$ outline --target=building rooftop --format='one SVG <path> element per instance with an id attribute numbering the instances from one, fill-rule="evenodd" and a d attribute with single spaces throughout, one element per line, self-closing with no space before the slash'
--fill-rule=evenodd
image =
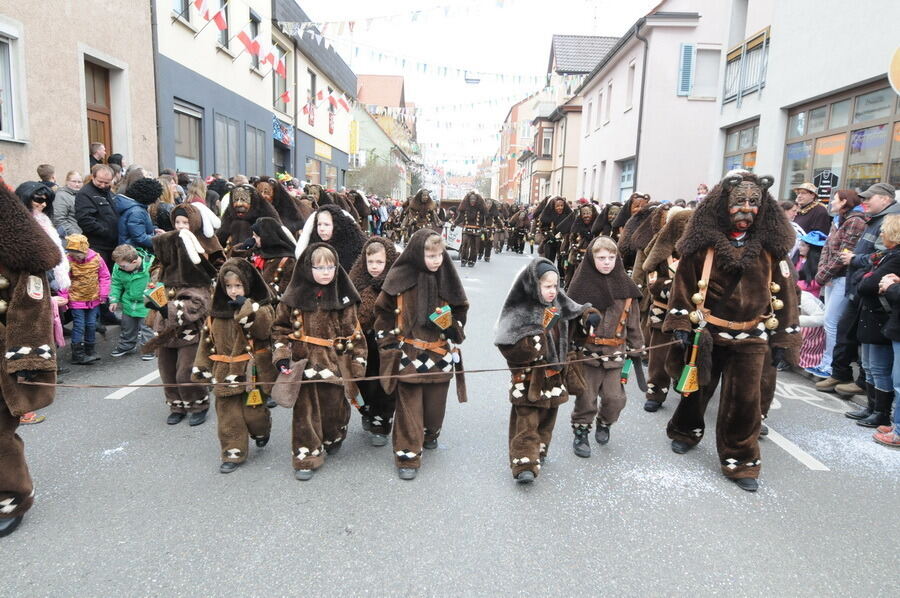
<path id="1" fill-rule="evenodd" d="M 563 35 L 555 34 L 552 38 L 550 58 L 547 71 L 562 74 L 586 74 L 591 72 L 613 47 L 619 38 L 615 37 L 579 35 Z"/>
<path id="2" fill-rule="evenodd" d="M 389 75 L 365 75 L 359 74 L 357 78 L 357 96 L 359 101 L 364 104 L 391 107 L 407 107 L 405 100 L 404 80 L 403 76 Z"/>

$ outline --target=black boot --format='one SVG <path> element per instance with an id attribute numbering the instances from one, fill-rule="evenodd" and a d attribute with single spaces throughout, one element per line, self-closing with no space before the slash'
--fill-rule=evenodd
<path id="1" fill-rule="evenodd" d="M 893 401 L 894 395 L 893 391 L 885 391 L 874 389 L 874 410 L 868 417 L 856 421 L 857 425 L 869 428 L 873 428 L 891 423 L 890 416 L 891 405 Z"/>
<path id="2" fill-rule="evenodd" d="M 86 360 L 84 347 L 84 343 L 72 343 L 71 348 L 71 363 L 74 365 L 87 365 L 92 362 Z"/>
<path id="3" fill-rule="evenodd" d="M 95 352 L 95 344 L 84 342 L 84 350 L 86 363 L 93 363 L 100 360 L 100 358 Z"/>
<path id="4" fill-rule="evenodd" d="M 845 417 L 856 420 L 862 420 L 871 416 L 875 408 L 875 387 L 867 382 L 865 386 L 867 399 L 867 406 L 861 409 L 844 413 Z"/>
<path id="5" fill-rule="evenodd" d="M 589 442 L 590 426 L 581 425 L 573 426 L 574 435 L 573 444 L 573 450 L 576 455 L 583 458 L 589 458 L 591 455 L 591 448 Z"/>

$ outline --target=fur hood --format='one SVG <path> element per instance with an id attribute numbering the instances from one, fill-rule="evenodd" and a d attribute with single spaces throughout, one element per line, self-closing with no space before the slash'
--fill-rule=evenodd
<path id="1" fill-rule="evenodd" d="M 350 271 L 349 276 L 357 291 L 361 293 L 366 289 L 370 287 L 375 287 L 379 293 L 387 275 L 399 255 L 392 240 L 377 236 L 373 236 L 367 240 L 359 256 Z M 381 245 L 385 248 L 386 262 L 385 267 L 382 273 L 377 277 L 372 277 L 367 270 L 366 261 L 366 251 L 369 246 L 376 243 Z"/>
<path id="2" fill-rule="evenodd" d="M 298 259 L 303 252 L 310 244 L 326 242 L 336 250 L 340 258 L 340 264 L 346 272 L 350 270 L 360 253 L 365 242 L 365 237 L 352 215 L 335 205 L 331 204 L 320 207 L 314 215 L 307 219 L 296 247 L 295 255 Z M 331 215 L 333 223 L 333 230 L 332 237 L 327 241 L 323 241 L 319 236 L 316 230 L 317 218 L 323 212 L 327 212 Z"/>
<path id="3" fill-rule="evenodd" d="M 540 297 L 538 268 L 559 273 L 555 266 L 546 258 L 536 258 L 519 272 L 508 294 L 495 327 L 494 345 L 513 345 L 528 336 L 538 334 L 544 330 L 544 311 L 549 308 L 557 308 L 560 318 L 558 323 L 559 331 L 556 346 L 552 348 L 550 358 L 555 362 L 564 359 L 568 351 L 568 322 L 580 316 L 591 305 L 578 303 L 569 298 L 563 290 L 559 289 L 558 295 L 550 305 Z"/>
<path id="4" fill-rule="evenodd" d="M 221 225 L 221 220 L 203 203 L 185 203 L 175 206 L 172 210 L 170 215 L 173 225 L 176 217 L 180 215 L 188 218 L 190 231 L 195 235 L 203 247 L 205 253 L 209 256 L 224 251 L 215 235 L 216 231 Z"/>
<path id="5" fill-rule="evenodd" d="M 293 308 L 308 312 L 319 310 L 340 310 L 359 304 L 360 298 L 344 269 L 340 266 L 337 253 L 334 248 L 325 243 L 315 243 L 308 246 L 297 259 L 290 283 L 282 297 L 281 302 Z M 328 285 L 320 285 L 314 281 L 312 270 L 312 255 L 318 247 L 327 248 L 333 255 L 337 266 L 334 277 Z"/>
<path id="6" fill-rule="evenodd" d="M 219 240 L 222 244 L 230 238 L 232 244 L 240 243 L 250 237 L 251 232 L 250 227 L 259 217 L 267 217 L 276 218 L 280 223 L 280 217 L 273 206 L 260 197 L 255 188 L 249 185 L 240 185 L 229 192 L 229 201 L 221 220 L 222 223 L 218 235 Z M 250 199 L 250 210 L 240 218 L 234 209 L 234 203 L 237 198 Z"/>
<path id="7" fill-rule="evenodd" d="M 481 195 L 475 192 L 468 192 L 460 204 L 456 221 L 459 222 L 467 221 L 471 223 L 484 223 L 485 212 L 485 202 Z M 475 198 L 475 206 L 469 204 L 470 199 Z M 479 214 L 481 218 L 479 222 L 478 218 Z"/>
<path id="8" fill-rule="evenodd" d="M 40 274 L 52 269 L 60 262 L 59 248 L 44 232 L 37 221 L 28 212 L 22 202 L 0 182 L 0 263 L 11 270 L 28 272 L 32 274 Z"/>
<path id="9" fill-rule="evenodd" d="M 624 268 L 621 255 L 617 256 L 614 268 L 609 274 L 602 274 L 596 267 L 592 258 L 594 245 L 603 237 L 595 237 L 587 247 L 585 257 L 579 265 L 567 289 L 568 293 L 576 300 L 588 302 L 596 309 L 602 311 L 612 305 L 614 301 L 630 298 L 638 299 L 642 297 L 642 293 L 635 283 L 629 278 Z"/>
<path id="10" fill-rule="evenodd" d="M 691 210 L 677 207 L 670 208 L 666 224 L 656 237 L 652 245 L 649 249 L 647 257 L 642 265 L 643 272 L 651 272 L 675 253 L 676 245 L 684 233 L 693 214 Z"/>
<path id="11" fill-rule="evenodd" d="M 429 193 L 427 202 L 423 201 L 423 196 L 426 191 L 425 189 L 420 189 L 413 198 L 409 202 L 409 208 L 414 211 L 436 211 L 438 206 Z"/>
<path id="12" fill-rule="evenodd" d="M 283 225 L 294 235 L 303 227 L 304 219 L 301 214 L 295 199 L 279 181 L 270 178 L 267 182 L 272 186 L 273 190 L 272 206 L 278 214 Z"/>
<path id="13" fill-rule="evenodd" d="M 617 208 L 621 211 L 623 205 L 619 202 L 611 202 L 613 203 L 606 204 L 600 212 L 598 218 L 594 221 L 594 225 L 591 232 L 596 236 L 612 236 L 614 230 L 613 223 L 615 219 L 610 220 L 610 213 L 613 207 Z"/>
<path id="14" fill-rule="evenodd" d="M 235 274 L 241 282 L 244 288 L 244 295 L 253 305 L 253 312 L 257 311 L 259 306 L 272 304 L 272 293 L 269 287 L 262 278 L 259 272 L 245 259 L 233 258 L 226 261 L 220 268 L 213 294 L 212 303 L 210 310 L 210 315 L 219 318 L 231 318 L 235 312 L 235 308 L 228 304 L 230 300 L 225 289 L 224 279 L 226 274 Z"/>
<path id="15" fill-rule="evenodd" d="M 259 218 L 250 229 L 260 237 L 258 252 L 263 258 L 268 259 L 286 257 L 295 257 L 296 247 L 296 241 L 288 228 L 276 220 L 268 217 Z"/>
<path id="16" fill-rule="evenodd" d="M 599 215 L 596 207 L 592 204 L 584 204 L 586 205 L 579 206 L 578 209 L 573 211 L 573 220 L 569 232 L 575 235 L 580 235 L 583 237 L 589 235 L 595 226 Z M 586 207 L 590 208 L 591 214 L 589 222 L 585 223 L 581 215 L 581 210 Z"/>
<path id="17" fill-rule="evenodd" d="M 194 287 L 207 288 L 211 286 L 216 275 L 216 270 L 208 260 L 201 255 L 203 248 L 196 236 L 188 230 L 167 232 L 153 237 L 152 241 L 155 255 L 162 269 L 160 279 L 165 286 L 173 288 L 182 287 Z"/>
<path id="18" fill-rule="evenodd" d="M 787 217 L 768 191 L 774 180 L 771 176 L 760 176 L 747 172 L 741 172 L 726 177 L 710 191 L 694 212 L 685 232 L 677 246 L 678 253 L 683 257 L 714 247 L 716 251 L 717 259 L 724 271 L 741 272 L 758 261 L 762 251 L 768 251 L 776 260 L 786 256 L 794 244 L 796 235 Z M 729 193 L 744 181 L 759 187 L 762 193 L 762 202 L 753 224 L 747 232 L 748 239 L 743 248 L 733 247 L 728 235 L 732 227 L 727 205 Z"/>
<path id="19" fill-rule="evenodd" d="M 646 206 L 640 210 L 628 220 L 618 242 L 619 249 L 623 254 L 637 251 L 648 246 L 654 235 L 653 226 L 653 216 L 658 210 L 660 206 L 654 205 L 652 206 Z"/>
<path id="20" fill-rule="evenodd" d="M 573 211 L 566 201 L 561 196 L 556 196 L 547 202 L 540 214 L 540 222 L 544 225 L 554 224 L 558 227 Z M 562 201 L 563 205 L 562 213 L 557 213 L 555 209 L 555 205 L 558 201 Z"/>

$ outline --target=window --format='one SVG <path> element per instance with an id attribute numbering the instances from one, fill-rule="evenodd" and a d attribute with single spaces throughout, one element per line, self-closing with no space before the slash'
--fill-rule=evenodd
<path id="1" fill-rule="evenodd" d="M 723 102 L 733 101 L 746 94 L 755 92 L 765 86 L 766 73 L 770 39 L 768 28 L 744 41 L 739 45 L 728 52 L 726 56 L 726 67 L 724 79 Z"/>
<path id="2" fill-rule="evenodd" d="M 634 181 L 634 159 L 624 161 L 620 162 L 621 174 L 620 172 L 619 193 L 619 201 L 624 203 L 634 191 L 633 179 Z"/>
<path id="3" fill-rule="evenodd" d="M 589 194 L 587 185 L 588 179 L 588 173 L 587 168 L 583 169 L 583 173 L 581 189 L 581 196 L 587 196 Z"/>
<path id="4" fill-rule="evenodd" d="M 330 99 L 333 93 L 333 89 L 329 86 L 327 87 L 328 97 L 328 111 L 332 113 L 335 112 L 335 107 L 333 103 L 332 103 Z"/>
<path id="5" fill-rule="evenodd" d="M 890 157 L 888 182 L 895 187 L 900 187 L 900 123 L 895 123 L 893 133 L 892 147 Z"/>
<path id="6" fill-rule="evenodd" d="M 11 138 L 15 137 L 14 116 L 14 110 L 16 107 L 13 102 L 13 97 L 19 98 L 13 95 L 13 80 L 11 56 L 11 43 L 9 39 L 0 37 L 0 137 Z"/>
<path id="7" fill-rule="evenodd" d="M 320 162 L 312 158 L 306 158 L 305 167 L 305 176 L 308 181 L 313 184 L 320 184 Z"/>
<path id="8" fill-rule="evenodd" d="M 695 66 L 692 87 L 689 96 L 699 98 L 716 98 L 718 90 L 718 78 L 720 59 L 720 53 L 719 49 L 697 48 L 695 58 Z"/>
<path id="9" fill-rule="evenodd" d="M 228 18 L 228 9 L 227 5 L 229 0 L 218 0 L 218 10 L 221 10 L 226 22 L 226 28 L 220 31 L 218 35 L 218 42 L 222 47 L 228 48 L 230 35 L 229 34 L 229 30 L 227 26 Z"/>
<path id="10" fill-rule="evenodd" d="M 261 19 L 256 14 L 251 11 L 250 16 L 249 29 L 249 33 L 251 40 L 255 40 L 258 38 Z M 251 53 L 251 64 L 252 68 L 258 69 L 260 65 L 260 59 L 257 53 Z"/>
<path id="11" fill-rule="evenodd" d="M 326 163 L 326 172 L 325 185 L 326 189 L 337 189 L 337 167 Z"/>
<path id="12" fill-rule="evenodd" d="M 590 199 L 594 199 L 595 195 L 594 194 L 594 190 L 597 184 L 597 169 L 596 165 L 592 168 L 591 187 L 585 190 L 584 195 L 590 198 Z"/>
<path id="13" fill-rule="evenodd" d="M 736 169 L 744 169 L 753 172 L 756 164 L 756 150 L 758 134 L 758 121 L 748 124 L 740 125 L 727 131 L 724 161 L 723 174 Z"/>
<path id="14" fill-rule="evenodd" d="M 633 104 L 633 96 L 635 80 L 635 62 L 633 61 L 629 64 L 627 79 L 625 111 L 629 110 Z"/>
<path id="15" fill-rule="evenodd" d="M 227 178 L 239 173 L 239 157 L 240 153 L 239 122 L 221 114 L 215 114 L 215 171 Z"/>
<path id="16" fill-rule="evenodd" d="M 285 101 L 285 95 L 288 89 L 288 84 L 287 77 L 283 77 L 275 72 L 273 64 L 272 76 L 273 80 L 273 105 L 275 109 L 283 113 L 288 113 L 287 101 Z M 276 65 L 279 60 L 283 60 L 286 66 L 287 60 L 286 51 L 277 44 L 273 44 L 273 48 L 276 58 Z"/>
<path id="17" fill-rule="evenodd" d="M 180 103 L 175 103 L 174 108 L 175 165 L 176 171 L 199 175 L 201 172 L 201 148 L 202 112 L 193 107 Z"/>
<path id="18" fill-rule="evenodd" d="M 897 96 L 883 81 L 789 111 L 783 186 L 779 191 L 782 198 L 793 197 L 792 186 L 810 181 L 817 186 L 820 199 L 827 200 L 836 188 L 847 188 L 862 191 L 875 182 L 900 180 L 900 164 L 895 165 L 897 155 L 900 151 L 900 138 L 896 134 L 900 119 L 897 113 Z"/>
<path id="19" fill-rule="evenodd" d="M 550 158 L 552 154 L 553 130 L 549 128 L 543 128 L 541 132 L 541 158 Z"/>
<path id="20" fill-rule="evenodd" d="M 189 17 L 188 11 L 190 3 L 189 0 L 172 0 L 172 13 L 183 18 L 188 19 Z"/>
<path id="21" fill-rule="evenodd" d="M 687 44 L 681 43 L 679 53 L 679 68 L 677 82 L 677 95 L 682 96 L 686 96 L 690 95 L 693 84 L 693 79 L 695 56 L 695 48 L 694 44 Z"/>
<path id="22" fill-rule="evenodd" d="M 585 136 L 589 135 L 591 131 L 591 123 L 593 115 L 593 101 L 588 102 L 587 109 L 585 117 Z"/>
<path id="23" fill-rule="evenodd" d="M 310 104 L 315 104 L 316 88 L 316 74 L 312 71 L 308 69 L 308 76 L 309 80 L 307 92 L 307 99 Z"/>
<path id="24" fill-rule="evenodd" d="M 603 197 L 602 190 L 605 178 L 606 170 L 606 161 L 602 160 L 600 166 L 600 170 L 597 181 L 596 191 L 594 196 L 598 201 L 602 201 Z"/>
<path id="25" fill-rule="evenodd" d="M 595 125 L 595 129 L 599 129 L 601 125 L 603 120 L 601 114 L 603 103 L 604 95 L 602 90 L 598 92 L 597 107 L 596 120 Z"/>
<path id="26" fill-rule="evenodd" d="M 246 172 L 250 175 L 255 175 L 262 176 L 269 172 L 265 160 L 267 136 L 264 131 L 256 128 L 250 125 L 246 125 Z"/>
<path id="27" fill-rule="evenodd" d="M 112 126 L 109 78 L 109 71 L 99 65 L 86 61 L 84 65 L 85 81 L 85 102 L 89 143 L 99 142 L 104 144 L 109 155 L 115 151 L 111 146 L 112 140 Z"/>
<path id="28" fill-rule="evenodd" d="M 612 98 L 612 93 L 613 85 L 611 81 L 607 84 L 606 100 L 606 104 L 605 123 L 610 121 Z"/>

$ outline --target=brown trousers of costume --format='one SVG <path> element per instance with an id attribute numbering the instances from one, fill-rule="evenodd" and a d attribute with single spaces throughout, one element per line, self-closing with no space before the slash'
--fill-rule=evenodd
<path id="1" fill-rule="evenodd" d="M 760 408 L 762 419 L 765 420 L 773 402 L 776 388 L 777 376 L 777 368 L 771 364 L 772 359 L 770 350 L 766 355 L 763 365 L 763 369 L 761 379 L 761 387 Z"/>
<path id="2" fill-rule="evenodd" d="M 601 366 L 597 367 L 585 363 L 583 369 L 586 390 L 583 394 L 577 395 L 571 421 L 574 426 L 591 426 L 595 418 L 601 423 L 610 425 L 616 422 L 626 403 L 626 394 L 621 381 L 621 367 L 607 369 Z M 598 410 L 598 396 L 600 405 Z"/>
<path id="3" fill-rule="evenodd" d="M 437 440 L 440 433 L 445 413 L 449 381 L 445 382 L 422 384 L 397 383 L 397 400 L 393 434 L 393 447 L 395 454 L 395 462 L 398 467 L 417 469 L 421 466 L 421 457 L 424 440 Z"/>
<path id="4" fill-rule="evenodd" d="M 293 466 L 295 470 L 320 468 L 324 463 L 326 450 L 333 450 L 345 440 L 351 410 L 344 395 L 344 386 L 320 382 L 306 382 L 301 385 L 298 398 L 293 409 L 292 437 L 293 459 Z"/>
<path id="5" fill-rule="evenodd" d="M 479 235 L 463 232 L 461 244 L 459 252 L 461 263 L 474 263 L 477 259 Z"/>
<path id="6" fill-rule="evenodd" d="M 12 415 L 4 400 L 0 405 L 0 518 L 10 518 L 22 515 L 33 505 L 33 485 L 25 459 L 24 443 L 16 432 L 19 425 L 19 417 Z"/>
<path id="7" fill-rule="evenodd" d="M 482 258 L 490 258 L 493 245 L 493 239 L 489 237 L 489 238 L 483 240 L 479 235 L 478 240 L 478 256 Z"/>
<path id="8" fill-rule="evenodd" d="M 765 344 L 746 344 L 742 346 L 714 346 L 712 356 L 712 367 L 710 383 L 687 397 L 683 397 L 667 426 L 668 437 L 695 446 L 703 438 L 705 428 L 704 413 L 721 377 L 721 388 L 716 428 L 717 450 L 723 474 L 729 478 L 757 478 L 760 470 L 760 455 L 758 437 L 761 424 L 761 384 L 757 382 L 763 377 L 767 348 Z"/>
<path id="9" fill-rule="evenodd" d="M 667 373 L 665 367 L 669 346 L 650 349 L 647 379 L 648 390 L 645 395 L 647 400 L 651 400 L 661 403 L 665 401 L 668 391 L 675 385 Z M 650 328 L 649 339 L 649 345 L 653 346 L 671 341 L 673 335 L 663 332 L 658 328 Z"/>
<path id="10" fill-rule="evenodd" d="M 367 420 L 370 426 L 370 432 L 378 434 L 390 435 L 395 410 L 396 398 L 394 393 L 385 392 L 380 380 L 359 381 L 357 385 L 364 403 L 359 410 L 363 418 Z M 368 357 L 365 376 L 378 376 L 380 371 L 380 355 L 374 333 L 366 333 L 366 340 L 368 348 Z"/>
<path id="11" fill-rule="evenodd" d="M 271 418 L 269 410 L 264 403 L 259 406 L 246 406 L 245 401 L 245 396 L 242 394 L 223 397 L 216 397 L 215 404 L 217 419 L 217 429 L 222 451 L 221 456 L 223 462 L 232 462 L 241 463 L 246 460 L 248 452 L 248 437 L 256 439 L 269 437 L 271 428 Z"/>
<path id="12" fill-rule="evenodd" d="M 524 470 L 530 470 L 537 476 L 541 467 L 540 460 L 547 455 L 559 407 L 542 408 L 513 404 L 511 408 L 509 430 L 509 447 L 510 465 L 514 477 Z"/>
<path id="13" fill-rule="evenodd" d="M 198 348 L 197 343 L 179 348 L 158 347 L 157 352 L 158 366 L 162 382 L 166 384 L 177 383 L 192 383 L 191 376 L 192 369 Z M 166 402 L 173 413 L 191 413 L 203 411 L 209 409 L 209 398 L 206 388 L 202 386 L 184 386 L 182 387 L 166 387 L 164 391 Z"/>

